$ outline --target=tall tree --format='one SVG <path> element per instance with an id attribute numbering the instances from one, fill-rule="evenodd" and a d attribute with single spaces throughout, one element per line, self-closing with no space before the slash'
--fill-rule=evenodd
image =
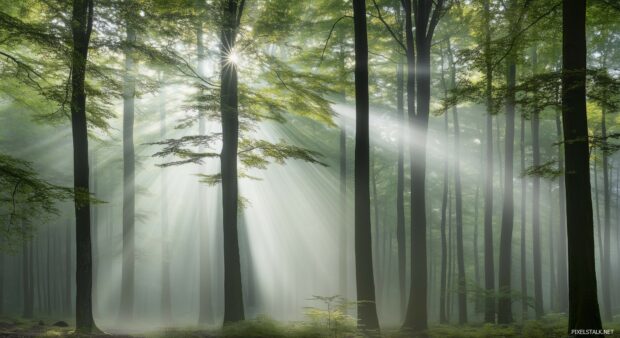
<path id="1" fill-rule="evenodd" d="M 375 290 L 372 260 L 372 244 L 370 207 L 369 136 L 369 100 L 368 77 L 368 48 L 366 18 L 366 0 L 353 0 L 355 43 L 355 91 L 356 113 L 355 160 L 355 255 L 358 313 L 358 326 L 365 330 L 378 330 L 379 326 L 375 301 Z"/>
<path id="2" fill-rule="evenodd" d="M 503 190 L 502 218 L 501 225 L 499 257 L 499 273 L 498 277 L 500 296 L 498 300 L 497 315 L 498 323 L 505 324 L 513 321 L 512 314 L 512 242 L 514 223 L 514 166 L 515 102 L 516 98 L 515 94 L 517 58 L 517 54 L 511 45 L 507 57 L 507 73 L 506 77 L 507 87 L 505 102 L 505 130 Z M 512 45 L 517 43 L 517 34 L 520 30 L 519 24 L 529 3 L 526 1 L 519 12 L 517 10 L 517 1 L 513 0 L 508 3 L 507 13 L 509 17 L 509 35 L 512 40 Z M 518 14 L 518 18 L 513 17 Z"/>
<path id="3" fill-rule="evenodd" d="M 521 211 L 520 222 L 520 232 L 521 236 L 520 245 L 520 280 L 522 297 L 521 301 L 522 321 L 527 319 L 528 306 L 527 293 L 527 269 L 526 244 L 526 227 L 527 223 L 526 214 L 527 207 L 526 203 L 527 189 L 527 182 L 526 177 L 522 177 L 521 182 L 521 200 L 520 207 Z M 521 114 L 520 121 L 520 169 L 522 173 L 525 172 L 525 118 L 523 114 Z"/>
<path id="4" fill-rule="evenodd" d="M 603 207 L 604 213 L 603 224 L 604 228 L 603 243 L 603 255 L 601 265 L 602 293 L 604 301 L 603 304 L 603 317 L 605 321 L 612 321 L 612 308 L 611 304 L 612 300 L 611 289 L 611 223 L 610 196 L 611 190 L 609 176 L 608 153 L 607 149 L 601 149 L 602 157 L 603 185 Z M 606 105 L 603 105 L 601 112 L 601 136 L 603 140 L 607 141 L 606 110 Z"/>
<path id="5" fill-rule="evenodd" d="M 73 0 L 71 27 L 72 34 L 71 81 L 71 119 L 73 147 L 73 165 L 75 198 L 76 236 L 76 298 L 75 302 L 76 322 L 76 332 L 81 333 L 89 333 L 99 331 L 94 322 L 92 312 L 92 257 L 90 211 L 90 202 L 78 197 L 89 192 L 88 135 L 87 129 L 85 80 L 88 51 L 93 24 L 94 0 Z"/>
<path id="6" fill-rule="evenodd" d="M 447 262 L 447 255 L 446 222 L 446 212 L 448 196 L 448 161 L 446 156 L 443 165 L 443 174 L 441 214 L 440 224 L 441 256 L 440 292 L 439 299 L 440 299 L 439 316 L 440 323 L 448 323 L 448 318 L 446 308 Z M 446 136 L 448 131 L 448 114 L 445 112 L 444 123 L 445 127 L 444 129 Z"/>
<path id="7" fill-rule="evenodd" d="M 406 0 L 402 2 L 405 6 L 406 20 L 411 20 L 410 14 L 413 7 L 415 26 L 415 39 L 416 55 L 415 64 L 416 100 L 417 106 L 409 111 L 411 127 L 411 248 L 411 282 L 408 306 L 403 327 L 410 329 L 415 332 L 426 330 L 428 317 L 427 310 L 428 287 L 427 282 L 426 217 L 426 151 L 428 123 L 430 110 L 431 58 L 431 44 L 436 26 L 446 9 L 445 0 L 421 0 L 413 2 Z M 409 29 L 411 22 L 406 27 L 407 48 L 412 47 L 411 36 Z M 408 96 L 413 94 L 413 86 L 408 85 Z M 413 99 L 409 98 L 409 104 L 413 107 Z M 413 52 L 408 50 L 408 61 Z M 414 68 L 409 64 L 409 69 Z"/>
<path id="8" fill-rule="evenodd" d="M 203 325 L 207 323 L 210 315 L 210 307 L 209 294 L 210 280 L 208 265 L 209 257 L 206 216 L 204 207 L 197 209 L 197 216 L 199 256 L 199 306 L 198 323 Z M 195 29 L 196 33 L 196 55 L 197 53 L 196 67 L 199 78 L 200 77 L 199 81 L 205 77 L 204 67 L 205 57 L 203 17 L 205 9 L 205 1 L 196 1 L 197 20 Z M 205 125 L 206 123 L 203 109 L 199 108 L 198 125 L 198 134 L 201 136 L 205 135 Z M 206 190 L 204 184 L 199 185 L 199 200 L 203 206 L 207 204 L 206 197 Z M 204 147 L 201 143 L 198 150 L 200 153 L 204 152 Z M 200 95 L 204 95 L 204 91 L 201 86 L 199 90 Z M 201 164 L 201 173 L 204 174 L 205 166 Z"/>
<path id="9" fill-rule="evenodd" d="M 540 175 L 535 175 L 532 179 L 533 184 L 532 191 L 532 232 L 534 276 L 534 307 L 537 320 L 542 317 L 543 313 L 542 267 L 541 246 L 540 211 Z M 532 149 L 532 159 L 533 167 L 537 168 L 541 165 L 540 156 L 540 131 L 539 111 L 534 111 L 530 118 L 531 123 Z M 537 60 L 536 50 L 534 47 L 532 57 L 532 63 L 535 71 Z"/>
<path id="10" fill-rule="evenodd" d="M 397 69 L 397 118 L 400 123 L 398 130 L 397 143 L 398 141 L 397 178 L 396 212 L 397 214 L 396 233 L 398 257 L 398 276 L 400 296 L 400 314 L 404 315 L 406 307 L 406 251 L 405 228 L 405 217 L 404 194 L 405 189 L 404 164 L 405 160 L 404 155 L 404 143 L 406 123 L 404 104 L 405 75 L 403 57 L 399 54 Z M 397 4 L 396 9 L 399 25 L 399 37 L 403 40 L 404 25 L 402 21 L 401 6 Z"/>
<path id="11" fill-rule="evenodd" d="M 496 311 L 495 298 L 495 278 L 493 236 L 493 159 L 492 117 L 494 101 L 493 98 L 493 67 L 491 45 L 491 21 L 490 0 L 484 0 L 485 41 L 484 46 L 485 80 L 486 112 L 486 161 L 484 191 L 484 259 L 485 267 L 484 271 L 485 279 L 485 310 L 484 321 L 488 323 L 494 323 Z"/>
<path id="12" fill-rule="evenodd" d="M 169 227 L 168 207 L 166 198 L 168 195 L 168 174 L 166 168 L 161 168 L 160 180 L 161 196 L 162 196 L 160 204 L 161 230 L 161 283 L 162 287 L 161 292 L 161 307 L 162 321 L 165 323 L 170 323 L 172 319 L 171 285 L 170 274 L 170 255 L 168 227 Z M 160 138 L 165 139 L 167 134 L 166 125 L 166 105 L 165 88 L 160 88 L 158 97 L 159 101 L 160 133 Z M 163 75 L 160 76 L 163 84 Z"/>
<path id="13" fill-rule="evenodd" d="M 126 28 L 125 67 L 123 81 L 123 226 L 122 261 L 121 294 L 119 320 L 126 321 L 131 321 L 133 317 L 134 307 L 135 269 L 135 166 L 134 133 L 136 80 L 135 79 L 135 63 L 133 49 L 136 42 L 136 31 L 130 15 L 135 15 L 133 8 L 129 7 L 125 22 Z"/>
<path id="14" fill-rule="evenodd" d="M 220 80 L 221 84 L 220 101 L 222 132 L 222 147 L 220 156 L 221 164 L 221 179 L 223 210 L 224 261 L 224 323 L 236 322 L 244 319 L 244 312 L 238 229 L 237 225 L 238 201 L 238 181 L 237 158 L 239 135 L 239 97 L 237 67 L 232 57 L 235 52 L 235 43 L 243 12 L 245 0 L 225 0 L 222 4 L 222 16 L 220 38 L 220 65 L 221 69 Z"/>
<path id="15" fill-rule="evenodd" d="M 454 125 L 454 131 L 455 165 L 454 169 L 455 189 L 455 210 L 456 230 L 458 277 L 458 296 L 459 318 L 459 324 L 465 324 L 467 321 L 467 298 L 466 281 L 463 242 L 463 218 L 461 173 L 460 164 L 460 127 L 457 106 L 453 105 L 452 110 Z M 452 88 L 456 88 L 456 67 L 451 45 L 450 38 L 447 38 L 448 57 L 451 73 L 451 82 Z"/>
<path id="16" fill-rule="evenodd" d="M 568 333 L 575 329 L 601 329 L 602 325 L 598 304 L 595 265 L 592 204 L 591 200 L 586 98 L 586 0 L 563 0 L 562 87 L 562 116 L 564 140 L 567 226 L 569 283 L 569 310 Z"/>
<path id="17" fill-rule="evenodd" d="M 558 170 L 560 174 L 558 192 L 559 196 L 558 200 L 559 206 L 559 223 L 558 250 L 556 266 L 557 266 L 557 289 L 558 311 L 565 312 L 568 308 L 568 280 L 567 269 L 566 232 L 566 208 L 564 171 L 564 160 L 563 145 L 561 144 L 562 138 L 561 114 L 558 110 L 555 117 L 555 122 L 557 135 L 558 149 Z"/>
<path id="18" fill-rule="evenodd" d="M 35 292 L 34 279 L 33 272 L 34 274 L 33 261 L 33 245 L 32 240 L 28 239 L 23 241 L 22 246 L 22 269 L 23 303 L 22 316 L 28 319 L 34 317 L 34 306 L 35 298 L 34 300 Z"/>

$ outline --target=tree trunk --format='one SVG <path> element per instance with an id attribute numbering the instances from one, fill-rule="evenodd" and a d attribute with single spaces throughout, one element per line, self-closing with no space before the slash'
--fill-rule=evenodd
<path id="1" fill-rule="evenodd" d="M 136 87 L 133 52 L 132 46 L 136 41 L 136 32 L 129 18 L 126 22 L 127 27 L 126 38 L 127 46 L 125 50 L 125 66 L 123 84 L 123 228 L 121 293 L 119 320 L 126 322 L 132 321 L 134 309 L 135 265 L 135 156 L 133 135 L 134 123 L 134 113 L 135 91 Z"/>
<path id="2" fill-rule="evenodd" d="M 88 49 L 93 19 L 93 0 L 73 0 L 72 25 L 71 24 L 73 40 L 71 70 L 71 82 L 72 87 L 71 96 L 71 120 L 73 140 L 73 154 L 74 190 L 79 193 L 75 200 L 76 232 L 76 331 L 80 333 L 87 333 L 99 331 L 94 322 L 92 314 L 92 257 L 90 211 L 90 202 L 81 200 L 79 196 L 89 192 L 88 135 L 87 129 L 86 108 L 85 79 Z"/>
<path id="3" fill-rule="evenodd" d="M 240 262 L 239 240 L 237 223 L 238 201 L 238 181 L 237 158 L 239 131 L 238 88 L 237 65 L 229 61 L 229 55 L 233 52 L 238 27 L 243 8 L 238 0 L 227 0 L 224 6 L 221 36 L 221 55 L 220 59 L 221 77 L 220 107 L 221 111 L 222 135 L 221 166 L 223 214 L 224 262 L 224 324 L 244 320 L 244 310 L 242 288 L 242 280 Z M 242 5 L 244 0 L 240 0 Z"/>
<path id="4" fill-rule="evenodd" d="M 348 246 L 350 230 L 348 221 L 347 194 L 347 125 L 345 116 L 340 116 L 339 150 L 339 168 L 340 200 L 340 231 L 339 238 L 340 242 L 339 251 L 339 280 L 340 284 L 339 288 L 341 297 L 347 300 L 349 296 L 348 285 L 349 250 Z M 347 76 L 346 65 L 346 59 L 347 55 L 344 48 L 345 40 L 340 41 L 339 61 L 339 67 L 340 75 L 344 80 Z M 341 93 L 341 102 L 346 104 L 346 90 L 344 87 Z"/>
<path id="5" fill-rule="evenodd" d="M 400 123 L 398 130 L 398 152 L 397 175 L 397 190 L 396 205 L 397 219 L 396 232 L 398 251 L 398 277 L 400 294 L 400 314 L 404 315 L 406 307 L 406 257 L 405 226 L 404 187 L 404 144 L 406 120 L 404 112 L 404 65 L 399 61 L 397 72 L 397 118 Z"/>
<path id="6" fill-rule="evenodd" d="M 204 325 L 208 323 L 210 312 L 210 306 L 209 289 L 210 283 L 208 263 L 209 257 L 207 227 L 205 208 L 198 208 L 197 217 L 198 232 L 199 260 L 199 306 L 198 323 Z M 200 18 L 196 26 L 197 71 L 199 76 L 204 77 L 204 66 L 205 50 L 203 40 L 203 24 Z M 205 135 L 205 117 L 201 116 L 206 112 L 200 110 L 198 118 L 198 131 L 199 135 Z M 206 193 L 204 184 L 200 184 L 198 188 L 199 192 L 199 201 L 203 206 L 207 204 Z M 197 1 L 196 7 L 199 12 L 204 9 L 204 1 Z M 204 145 L 199 145 L 199 152 L 204 152 Z M 204 165 L 201 165 L 201 173 L 205 171 Z"/>
<path id="7" fill-rule="evenodd" d="M 368 51 L 366 17 L 366 5 L 365 0 L 353 0 L 355 42 L 355 86 L 356 118 L 355 155 L 355 252 L 358 313 L 358 326 L 364 330 L 378 330 L 379 326 L 375 301 L 375 290 L 372 260 L 372 246 L 370 204 L 369 169 L 369 101 L 368 78 Z"/>
<path id="8" fill-rule="evenodd" d="M 443 186 L 441 210 L 440 230 L 441 232 L 441 266 L 440 289 L 440 309 L 439 320 L 441 324 L 447 324 L 448 320 L 446 308 L 447 265 L 447 256 L 448 254 L 446 234 L 446 211 L 448 199 L 448 164 L 447 153 L 444 154 L 445 158 L 443 166 Z M 444 112 L 445 123 L 445 127 L 444 129 L 446 139 L 448 134 L 448 114 Z"/>
<path id="9" fill-rule="evenodd" d="M 555 264 L 554 253 L 555 247 L 554 243 L 555 235 L 553 230 L 554 228 L 554 217 L 555 212 L 553 204 L 552 204 L 549 211 L 550 218 L 548 227 L 549 231 L 548 236 L 549 243 L 548 247 L 549 251 L 549 309 L 555 309 L 555 294 L 552 290 L 556 290 L 556 277 Z M 552 198 L 552 181 L 548 181 L 549 187 L 548 195 L 548 199 L 551 200 Z"/>
<path id="10" fill-rule="evenodd" d="M 594 247 L 592 206 L 591 199 L 589 163 L 589 154 L 585 88 L 586 52 L 586 35 L 585 30 L 586 0 L 563 0 L 563 45 L 562 94 L 562 109 L 566 173 L 565 171 L 569 281 L 569 315 L 568 332 L 574 329 L 591 329 L 598 330 L 602 328 L 597 296 Z"/>
<path id="11" fill-rule="evenodd" d="M 513 321 L 512 314 L 512 303 L 511 288 L 512 257 L 511 252 L 514 221 L 513 180 L 514 141 L 515 123 L 515 98 L 516 64 L 514 59 L 509 60 L 507 81 L 508 85 L 508 90 L 506 102 L 505 133 L 505 151 L 503 199 L 502 212 L 502 224 L 500 238 L 499 275 L 499 284 L 500 296 L 498 302 L 498 323 L 503 324 L 511 323 Z"/>
<path id="12" fill-rule="evenodd" d="M 46 268 L 45 275 L 46 276 L 45 283 L 46 288 L 45 291 L 46 295 L 45 304 L 45 313 L 50 316 L 52 312 L 52 299 L 51 301 L 52 293 L 52 278 L 50 268 L 51 270 L 52 263 L 51 259 L 52 259 L 51 237 L 51 233 L 50 229 L 47 229 L 46 234 L 46 243 L 47 241 L 46 250 L 46 265 L 45 270 Z"/>
<path id="13" fill-rule="evenodd" d="M 600 215 L 599 190 L 599 184 L 597 159 L 596 156 L 594 158 L 592 171 L 594 172 L 594 197 L 596 212 L 596 217 L 597 223 L 596 225 L 597 243 L 599 258 L 599 268 L 597 271 L 600 273 L 602 269 L 604 260 L 603 249 L 603 245 L 601 219 Z M 601 279 L 598 280 L 601 282 Z"/>
<path id="14" fill-rule="evenodd" d="M 348 235 L 349 235 L 347 219 L 347 189 L 346 185 L 347 175 L 347 167 L 346 140 L 347 138 L 345 120 L 341 117 L 341 122 L 339 138 L 340 160 L 339 158 L 340 174 L 340 209 L 341 216 L 340 223 L 340 264 L 339 270 L 340 274 L 340 292 L 342 297 L 347 298 L 348 296 Z M 343 96 L 343 102 L 345 101 Z"/>
<path id="15" fill-rule="evenodd" d="M 65 228 L 64 251 L 64 265 L 65 271 L 64 279 L 65 285 L 64 283 L 63 314 L 66 316 L 70 316 L 72 312 L 72 280 L 71 276 L 72 276 L 71 262 L 72 258 L 71 241 L 71 225 L 68 221 Z"/>
<path id="16" fill-rule="evenodd" d="M 160 179 L 161 197 L 160 206 L 161 228 L 161 248 L 162 252 L 161 256 L 161 298 L 160 302 L 162 319 L 163 323 L 167 324 L 172 321 L 172 313 L 170 267 L 170 254 L 168 228 L 169 224 L 167 203 L 168 189 L 167 181 L 168 177 L 166 168 L 160 168 Z M 165 89 L 160 88 L 159 97 L 160 129 L 160 139 L 164 140 L 167 134 L 166 127 L 166 106 Z M 164 81 L 162 74 L 162 86 Z"/>
<path id="17" fill-rule="evenodd" d="M 22 317 L 29 319 L 34 318 L 34 289 L 33 266 L 33 246 L 30 239 L 24 239 L 22 246 L 22 261 L 23 307 Z"/>
<path id="18" fill-rule="evenodd" d="M 556 113 L 555 121 L 557 133 L 558 151 L 558 169 L 562 176 L 559 179 L 559 199 L 559 235 L 557 240 L 558 244 L 557 264 L 557 290 L 558 310 L 565 313 L 568 309 L 568 287 L 567 264 L 566 259 L 567 255 L 566 248 L 566 198 L 565 200 L 564 162 L 563 145 L 561 144 L 562 138 L 562 134 L 560 112 Z"/>
<path id="19" fill-rule="evenodd" d="M 603 224 L 604 228 L 603 241 L 603 255 L 601 271 L 602 273 L 602 293 L 604 301 L 603 304 L 603 319 L 606 321 L 612 321 L 612 308 L 611 304 L 612 300 L 611 289 L 610 283 L 611 283 L 611 227 L 610 190 L 608 158 L 608 153 L 606 149 L 601 149 L 602 157 L 603 185 L 603 195 L 604 213 Z M 606 113 L 606 109 L 604 105 L 602 108 L 601 121 L 601 136 L 605 142 L 607 142 Z"/>
<path id="20" fill-rule="evenodd" d="M 380 219 L 377 195 L 377 185 L 376 181 L 377 177 L 377 174 L 375 166 L 375 159 L 376 153 L 374 148 L 373 148 L 370 155 L 370 180 L 372 192 L 371 202 L 374 212 L 371 212 L 375 221 L 370 223 L 374 223 L 374 234 L 372 243 L 373 261 L 373 266 L 380 266 L 381 256 L 379 250 L 379 245 L 381 238 L 379 220 Z M 378 289 L 380 294 L 381 289 L 381 285 L 376 282 L 376 289 Z"/>
<path id="21" fill-rule="evenodd" d="M 521 179 L 521 202 L 520 206 L 521 210 L 521 228 L 520 255 L 521 289 L 522 321 L 524 322 L 527 318 L 528 307 L 527 288 L 527 269 L 526 246 L 526 215 L 527 177 L 523 176 Z M 524 173 L 526 168 L 525 165 L 525 118 L 521 113 L 520 124 L 520 168 L 522 173 Z"/>
<path id="22" fill-rule="evenodd" d="M 534 284 L 534 292 L 535 310 L 536 318 L 539 319 L 543 316 L 543 300 L 542 277 L 541 263 L 540 214 L 540 177 L 536 175 L 532 178 L 533 183 L 532 210 L 532 225 L 533 247 Z M 540 166 L 539 121 L 538 111 L 531 116 L 533 167 Z"/>
<path id="23" fill-rule="evenodd" d="M 485 180 L 484 187 L 485 191 L 484 198 L 484 224 L 485 282 L 486 295 L 485 296 L 485 312 L 484 321 L 488 323 L 495 323 L 495 315 L 496 311 L 495 302 L 494 260 L 493 237 L 493 153 L 493 128 L 492 124 L 493 104 L 492 90 L 493 72 L 491 57 L 491 39 L 490 26 L 491 22 L 489 4 L 489 0 L 484 0 L 485 30 L 485 45 L 484 49 L 486 72 L 486 87 L 485 91 L 486 101 L 486 159 Z"/>
<path id="24" fill-rule="evenodd" d="M 454 135 L 455 158 L 455 166 L 454 170 L 455 184 L 456 237 L 458 274 L 458 296 L 459 318 L 459 324 L 463 324 L 467 323 L 467 295 L 464 257 L 463 240 L 463 222 L 462 199 L 462 191 L 460 167 L 460 128 L 457 110 L 455 105 L 452 110 L 454 123 L 455 137 Z M 452 87 L 456 89 L 456 71 L 449 37 L 447 41 L 448 47 L 448 56 L 451 72 L 451 79 Z"/>

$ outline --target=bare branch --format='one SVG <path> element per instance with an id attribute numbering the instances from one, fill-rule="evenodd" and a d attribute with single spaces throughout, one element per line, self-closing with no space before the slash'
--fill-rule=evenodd
<path id="1" fill-rule="evenodd" d="M 377 11 L 377 18 L 381 21 L 392 36 L 394 39 L 400 46 L 403 50 L 404 50 L 408 49 L 406 47 L 400 39 L 394 32 L 389 25 L 384 19 L 381 12 L 380 8 L 376 2 L 375 0 L 372 0 L 374 6 Z"/>
<path id="2" fill-rule="evenodd" d="M 330 39 L 336 26 L 342 19 L 347 18 L 353 18 L 353 17 L 348 15 L 344 15 L 335 21 L 330 30 L 327 38 L 324 45 L 321 56 L 320 61 L 318 66 L 320 67 L 321 63 L 322 64 L 327 47 Z"/>

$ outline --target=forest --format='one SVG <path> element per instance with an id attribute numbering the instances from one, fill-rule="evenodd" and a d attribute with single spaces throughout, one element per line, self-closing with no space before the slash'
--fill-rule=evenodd
<path id="1" fill-rule="evenodd" d="M 611 0 L 0 0 L 0 336 L 5 337 L 520 337 L 620 336 L 620 105 L 620 1 Z"/>

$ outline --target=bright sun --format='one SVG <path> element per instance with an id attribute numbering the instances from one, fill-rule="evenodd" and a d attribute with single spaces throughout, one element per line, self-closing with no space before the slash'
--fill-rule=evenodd
<path id="1" fill-rule="evenodd" d="M 230 63 L 235 65 L 239 65 L 239 63 L 241 60 L 240 56 L 237 51 L 233 50 L 232 50 L 229 55 L 228 58 Z"/>

